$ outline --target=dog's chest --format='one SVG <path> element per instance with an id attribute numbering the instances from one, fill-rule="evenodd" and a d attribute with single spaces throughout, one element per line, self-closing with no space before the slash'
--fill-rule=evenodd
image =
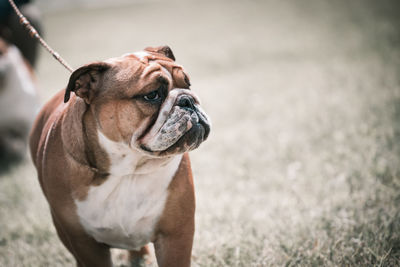
<path id="1" fill-rule="evenodd" d="M 162 167 L 158 167 L 155 171 L 145 174 L 126 175 L 125 172 L 129 171 L 129 164 L 135 161 L 134 156 L 124 156 L 124 159 L 118 157 L 119 153 L 113 155 L 109 153 L 111 160 L 111 174 L 103 184 L 91 187 L 85 200 L 76 202 L 78 216 L 85 230 L 99 242 L 105 243 L 113 247 L 128 249 L 138 249 L 150 241 L 154 235 L 154 231 L 157 223 L 163 211 L 168 195 L 168 186 L 176 171 L 180 163 L 181 157 L 177 157 Z M 107 152 L 113 152 L 111 148 L 103 144 Z"/>

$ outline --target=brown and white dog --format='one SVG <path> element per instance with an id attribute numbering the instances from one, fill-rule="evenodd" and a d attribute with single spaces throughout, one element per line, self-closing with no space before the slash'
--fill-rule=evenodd
<path id="1" fill-rule="evenodd" d="M 190 88 L 189 78 L 180 65 L 176 64 L 173 54 L 168 46 L 154 48 L 147 48 L 143 51 L 86 65 L 73 72 L 65 92 L 58 93 L 44 106 L 34 125 L 30 140 L 31 154 L 38 173 L 41 186 L 50 206 L 52 217 L 60 239 L 76 259 L 78 266 L 112 266 L 109 248 L 120 248 L 130 250 L 132 256 L 146 253 L 148 242 L 154 242 L 158 266 L 171 267 L 190 266 L 191 253 L 194 230 L 195 201 L 192 175 L 188 152 L 198 147 L 208 136 L 210 129 L 209 119 L 200 106 L 198 98 Z M 72 91 L 76 96 L 69 97 Z"/>

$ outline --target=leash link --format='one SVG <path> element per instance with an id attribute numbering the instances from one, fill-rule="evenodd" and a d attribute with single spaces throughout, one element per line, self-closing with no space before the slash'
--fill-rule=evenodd
<path id="1" fill-rule="evenodd" d="M 12 7 L 19 18 L 20 20 L 20 24 L 27 29 L 31 37 L 37 39 L 44 48 L 58 61 L 70 72 L 72 73 L 73 71 L 72 67 L 55 51 L 49 46 L 39 34 L 36 29 L 32 26 L 28 20 L 20 11 L 13 0 L 9 0 L 9 2 Z"/>

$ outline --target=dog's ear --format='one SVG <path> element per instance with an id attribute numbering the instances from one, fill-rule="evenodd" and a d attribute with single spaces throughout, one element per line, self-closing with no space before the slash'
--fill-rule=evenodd
<path id="1" fill-rule="evenodd" d="M 70 93 L 74 91 L 76 95 L 80 97 L 89 105 L 95 94 L 96 88 L 97 90 L 99 80 L 104 72 L 112 66 L 108 63 L 102 62 L 95 62 L 90 64 L 85 65 L 74 71 L 71 75 L 65 92 L 64 99 L 64 103 L 68 102 L 70 98 Z"/>
<path id="2" fill-rule="evenodd" d="M 168 58 L 173 59 L 171 60 L 175 61 L 175 57 L 170 47 L 168 46 L 161 46 L 157 47 L 148 47 L 143 50 L 147 51 L 161 54 L 167 57 Z"/>

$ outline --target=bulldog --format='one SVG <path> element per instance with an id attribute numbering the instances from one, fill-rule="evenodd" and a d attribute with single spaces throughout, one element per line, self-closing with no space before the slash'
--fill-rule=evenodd
<path id="1" fill-rule="evenodd" d="M 132 262 L 148 253 L 148 243 L 153 242 L 158 265 L 165 267 L 190 266 L 194 227 L 195 198 L 192 173 L 188 152 L 196 148 L 208 137 L 210 130 L 209 118 L 200 106 L 198 97 L 190 88 L 189 78 L 182 67 L 175 63 L 175 58 L 170 48 L 163 46 L 92 63 L 83 66 L 73 72 L 65 90 L 58 93 L 43 107 L 34 124 L 30 139 L 31 156 L 36 167 L 41 187 L 49 204 L 54 224 L 60 239 L 75 258 L 78 266 L 112 266 L 109 248 L 122 248 L 130 251 Z"/>

